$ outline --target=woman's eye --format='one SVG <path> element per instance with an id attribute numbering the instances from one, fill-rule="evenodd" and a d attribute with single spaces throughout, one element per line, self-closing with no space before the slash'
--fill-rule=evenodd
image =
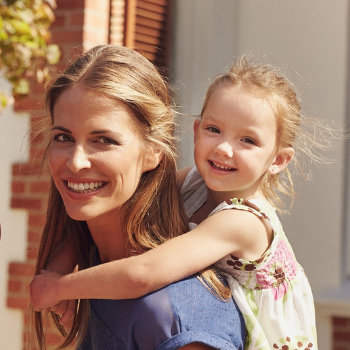
<path id="1" fill-rule="evenodd" d="M 208 127 L 205 129 L 212 133 L 215 133 L 220 134 L 220 130 L 218 128 L 212 126 Z"/>
<path id="2" fill-rule="evenodd" d="M 96 142 L 103 144 L 110 145 L 119 145 L 119 142 L 118 142 L 113 139 L 109 137 L 103 136 L 101 136 L 96 139 Z"/>
<path id="3" fill-rule="evenodd" d="M 249 137 L 245 137 L 241 139 L 242 141 L 242 142 L 255 145 L 256 144 L 255 140 Z"/>
<path id="4" fill-rule="evenodd" d="M 54 141 L 63 142 L 71 142 L 73 141 L 73 137 L 71 135 L 67 134 L 56 134 L 58 135 L 54 135 L 53 138 Z"/>

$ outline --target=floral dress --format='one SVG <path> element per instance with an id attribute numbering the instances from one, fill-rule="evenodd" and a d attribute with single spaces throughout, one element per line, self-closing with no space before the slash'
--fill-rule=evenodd
<path id="1" fill-rule="evenodd" d="M 285 350 L 294 349 L 317 349 L 314 303 L 311 289 L 307 278 L 302 268 L 298 263 L 291 247 L 285 235 L 281 224 L 273 207 L 265 199 L 252 199 L 248 200 L 230 199 L 220 204 L 210 215 L 214 214 L 222 210 L 232 209 L 249 211 L 261 218 L 269 221 L 273 230 L 273 241 L 263 256 L 254 261 L 247 261 L 228 254 L 215 265 L 228 276 L 228 281 L 234 298 L 244 317 L 248 333 L 246 345 L 246 349 L 262 350 L 273 349 L 281 349 Z M 186 212 L 189 217 L 206 201 L 206 193 L 203 189 L 203 183 L 197 169 L 193 168 L 187 176 L 182 189 Z"/>

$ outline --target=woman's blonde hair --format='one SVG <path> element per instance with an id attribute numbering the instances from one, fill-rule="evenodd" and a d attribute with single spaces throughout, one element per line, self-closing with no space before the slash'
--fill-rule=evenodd
<path id="1" fill-rule="evenodd" d="M 93 47 L 80 57 L 55 79 L 46 94 L 46 105 L 52 125 L 55 104 L 60 95 L 72 86 L 79 84 L 97 93 L 102 94 L 111 99 L 121 101 L 131 108 L 143 139 L 144 143 L 154 145 L 163 152 L 163 156 L 158 166 L 153 170 L 144 173 L 134 194 L 123 206 L 124 214 L 123 228 L 126 233 L 131 254 L 141 253 L 158 245 L 175 234 L 179 234 L 188 230 L 186 216 L 183 209 L 176 181 L 176 152 L 174 136 L 174 118 L 166 83 L 153 64 L 136 52 L 124 47 L 109 45 Z M 47 265 L 49 258 L 66 239 L 72 242 L 77 253 L 78 268 L 82 269 L 92 266 L 94 246 L 86 223 L 73 220 L 68 216 L 60 195 L 52 181 L 51 183 L 46 222 L 44 227 L 37 260 L 36 274 Z M 87 326 L 89 307 L 88 300 L 81 300 L 78 304 L 72 328 L 67 333 L 59 323 L 56 315 L 52 313 L 56 326 L 65 337 L 62 347 L 68 346 L 74 341 L 81 342 Z M 40 348 L 45 348 L 45 339 L 41 312 L 35 312 L 35 329 Z"/>
<path id="2" fill-rule="evenodd" d="M 241 88 L 255 96 L 266 99 L 270 104 L 275 114 L 277 123 L 277 148 L 293 147 L 297 154 L 304 153 L 313 161 L 320 163 L 326 162 L 326 158 L 323 158 L 320 151 L 326 148 L 331 148 L 327 142 L 322 144 L 323 140 L 318 139 L 318 134 L 322 139 L 322 134 L 326 134 L 332 138 L 332 130 L 327 126 L 322 124 L 317 120 L 309 118 L 304 118 L 301 112 L 301 103 L 298 97 L 294 86 L 281 71 L 270 65 L 250 62 L 247 57 L 243 56 L 233 65 L 229 71 L 216 77 L 208 89 L 202 109 L 201 116 L 202 116 L 207 106 L 209 100 L 214 91 L 223 87 L 237 87 Z M 282 205 L 281 195 L 286 195 L 290 197 L 292 206 L 295 194 L 292 177 L 292 173 L 288 166 L 285 170 L 277 174 L 265 173 L 262 183 L 261 188 L 266 199 L 275 204 Z M 297 157 L 293 157 L 291 164 L 302 174 L 304 174 Z M 314 133 L 317 128 L 319 128 L 319 132 Z"/>

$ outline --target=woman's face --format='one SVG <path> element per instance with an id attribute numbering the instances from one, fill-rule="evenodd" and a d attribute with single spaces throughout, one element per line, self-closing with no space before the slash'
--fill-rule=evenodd
<path id="1" fill-rule="evenodd" d="M 147 151 L 135 123 L 133 113 L 126 104 L 103 96 L 86 89 L 82 86 L 77 85 L 63 92 L 58 98 L 54 107 L 54 118 L 52 130 L 52 140 L 49 152 L 49 162 L 52 175 L 56 186 L 61 195 L 68 215 L 73 219 L 86 221 L 97 220 L 105 225 L 117 220 L 120 207 L 130 198 L 135 191 L 143 172 L 154 168 L 144 156 Z"/>

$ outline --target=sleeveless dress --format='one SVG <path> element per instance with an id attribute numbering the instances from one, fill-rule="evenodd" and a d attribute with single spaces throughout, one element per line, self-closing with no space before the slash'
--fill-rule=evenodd
<path id="1" fill-rule="evenodd" d="M 274 208 L 265 199 L 255 199 L 245 200 L 233 198 L 223 202 L 210 213 L 210 216 L 222 210 L 232 209 L 249 211 L 256 215 L 269 221 L 273 230 L 273 241 L 265 253 L 258 259 L 254 261 L 248 261 L 229 255 L 217 262 L 216 266 L 227 275 L 232 294 L 244 317 L 247 329 L 246 349 L 262 350 L 273 349 L 308 349 L 312 350 L 317 349 L 317 344 L 314 303 L 311 289 L 307 278 L 302 268 L 298 263 L 291 247 L 284 233 L 282 226 Z M 201 206 L 206 200 L 206 186 L 197 169 L 193 167 L 187 176 L 181 190 L 187 215 L 191 217 Z"/>

